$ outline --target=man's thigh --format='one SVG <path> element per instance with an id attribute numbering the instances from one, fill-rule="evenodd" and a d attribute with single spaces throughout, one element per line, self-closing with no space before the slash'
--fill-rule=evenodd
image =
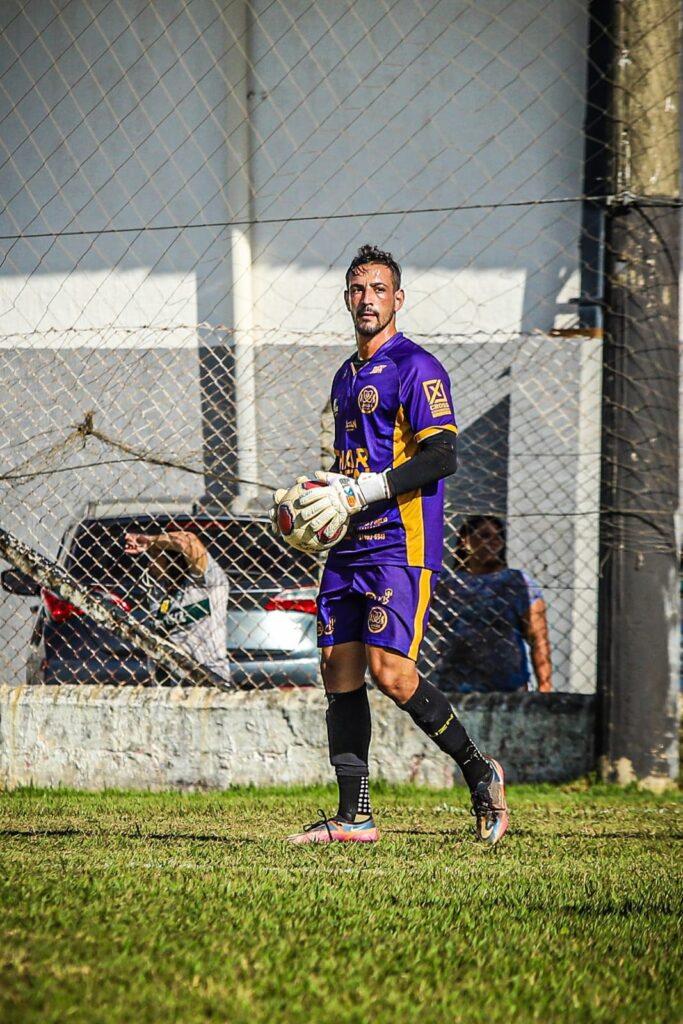
<path id="1" fill-rule="evenodd" d="M 323 647 L 352 642 L 357 642 L 394 651 L 415 661 L 428 623 L 430 605 L 437 574 L 425 569 L 396 566 L 375 566 L 361 569 L 324 570 L 318 605 L 318 646 Z"/>

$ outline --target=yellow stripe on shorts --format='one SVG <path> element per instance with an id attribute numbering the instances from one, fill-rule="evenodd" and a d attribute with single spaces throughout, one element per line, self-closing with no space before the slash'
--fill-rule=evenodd
<path id="1" fill-rule="evenodd" d="M 422 641 L 424 632 L 424 622 L 429 604 L 431 593 L 431 579 L 432 571 L 428 569 L 422 569 L 420 573 L 418 603 L 414 619 L 413 634 L 413 639 L 408 656 L 413 660 L 417 660 L 420 645 Z"/>

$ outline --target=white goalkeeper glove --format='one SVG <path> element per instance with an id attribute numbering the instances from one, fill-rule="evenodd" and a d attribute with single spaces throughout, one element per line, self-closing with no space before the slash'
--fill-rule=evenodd
<path id="1" fill-rule="evenodd" d="M 311 523 L 312 528 L 316 531 L 323 529 L 332 534 L 352 516 L 360 512 L 372 503 L 388 499 L 391 495 L 385 473 L 363 473 L 356 480 L 340 474 L 319 471 L 315 473 L 316 479 L 327 486 L 312 489 L 299 499 L 302 519 Z"/>
<path id="2" fill-rule="evenodd" d="M 277 518 L 278 506 L 286 493 L 286 488 L 279 488 L 272 493 L 273 504 L 268 511 L 268 515 L 270 522 L 271 531 L 277 536 L 280 536 L 280 531 L 278 525 Z"/>
<path id="3" fill-rule="evenodd" d="M 276 536 L 280 536 L 280 532 L 277 519 L 278 513 L 278 507 L 281 502 L 287 493 L 288 488 L 279 488 L 272 493 L 273 504 L 268 511 L 268 515 L 270 522 L 271 530 Z M 300 476 L 296 478 L 296 483 L 303 483 L 310 479 L 308 476 Z"/>

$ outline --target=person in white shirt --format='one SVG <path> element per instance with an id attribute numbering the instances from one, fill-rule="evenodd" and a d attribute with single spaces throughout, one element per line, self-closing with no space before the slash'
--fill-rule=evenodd
<path id="1" fill-rule="evenodd" d="M 197 661 L 211 670 L 224 680 L 229 681 L 230 673 L 226 647 L 227 631 L 227 608 L 229 585 L 225 572 L 209 554 L 204 544 L 196 534 L 186 531 L 171 531 L 158 534 L 126 533 L 125 538 L 125 552 L 130 555 L 150 555 L 147 570 L 149 608 L 159 633 L 178 644 Z M 158 682 L 167 682 L 171 679 L 156 667 L 154 673 Z"/>

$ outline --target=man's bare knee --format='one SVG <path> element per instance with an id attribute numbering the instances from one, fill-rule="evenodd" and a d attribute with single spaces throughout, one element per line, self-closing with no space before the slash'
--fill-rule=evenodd
<path id="1" fill-rule="evenodd" d="M 371 675 L 375 684 L 380 691 L 398 704 L 403 704 L 410 699 L 418 685 L 419 679 L 415 664 L 407 658 L 392 655 L 388 657 L 373 657 L 369 658 Z"/>
<path id="2" fill-rule="evenodd" d="M 338 693 L 351 691 L 359 688 L 363 685 L 367 666 L 363 645 L 359 643 L 348 643 L 321 648 L 321 674 L 326 691 Z"/>

